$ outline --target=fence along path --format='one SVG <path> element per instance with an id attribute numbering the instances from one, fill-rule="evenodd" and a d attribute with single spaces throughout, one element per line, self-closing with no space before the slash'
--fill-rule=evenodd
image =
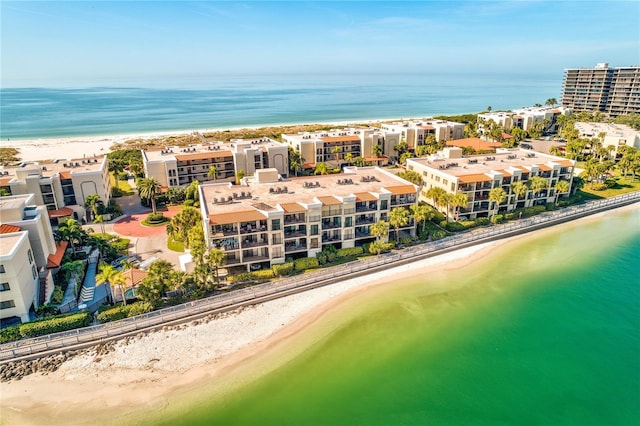
<path id="1" fill-rule="evenodd" d="M 180 320 L 188 321 L 195 316 L 209 313 L 214 310 L 252 304 L 278 297 L 343 280 L 350 275 L 363 274 L 433 256 L 461 248 L 524 233 L 640 201 L 640 190 L 607 199 L 597 200 L 573 206 L 500 225 L 478 228 L 431 242 L 424 243 L 384 255 L 377 256 L 307 273 L 301 276 L 290 277 L 198 300 L 109 323 L 96 325 L 34 338 L 25 339 L 0 345 L 0 364 L 9 362 L 18 358 L 32 357 L 38 354 L 60 352 L 79 346 L 88 346 L 134 333 L 159 327 Z"/>

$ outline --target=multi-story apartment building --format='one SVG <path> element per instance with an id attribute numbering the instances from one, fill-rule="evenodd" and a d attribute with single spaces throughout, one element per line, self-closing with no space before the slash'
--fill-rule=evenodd
<path id="1" fill-rule="evenodd" d="M 370 225 L 380 220 L 389 220 L 389 214 L 394 209 L 411 206 L 417 202 L 418 187 L 382 169 L 375 167 L 345 167 L 343 174 L 281 179 L 275 169 L 258 170 L 253 177 L 245 178 L 241 186 L 228 183 L 208 184 L 199 186 L 202 213 L 206 241 L 210 248 L 220 248 L 226 253 L 226 266 L 245 266 L 250 269 L 266 267 L 285 262 L 285 258 L 313 257 L 327 245 L 343 248 L 358 246 L 375 240 L 369 229 Z M 415 225 L 412 219 L 408 225 L 399 229 L 399 237 L 415 235 Z M 390 238 L 396 237 L 392 227 Z"/>
<path id="2" fill-rule="evenodd" d="M 626 125 L 607 123 L 585 122 L 576 122 L 574 126 L 578 130 L 580 138 L 594 138 L 599 139 L 602 134 L 605 134 L 602 143 L 604 147 L 611 147 L 613 154 L 617 155 L 620 147 L 625 146 L 631 146 L 640 149 L 640 132 Z"/>
<path id="3" fill-rule="evenodd" d="M 299 153 L 304 160 L 302 168 L 308 169 L 313 168 L 319 163 L 326 163 L 336 167 L 347 164 L 355 158 L 359 157 L 370 163 L 378 165 L 384 165 L 388 162 L 392 149 L 399 141 L 398 135 L 390 132 L 386 134 L 375 128 L 345 128 L 345 129 L 311 132 L 302 132 L 295 134 L 282 134 L 283 143 L 290 146 Z"/>
<path id="4" fill-rule="evenodd" d="M 18 167 L 4 167 L 0 172 L 1 177 L 0 186 L 13 195 L 34 194 L 33 201 L 35 205 L 41 205 L 45 206 L 53 222 L 69 217 L 79 220 L 85 217 L 84 203 L 87 196 L 97 194 L 105 204 L 109 202 L 111 191 L 107 156 L 68 160 L 56 160 L 52 162 L 41 162 L 23 163 Z"/>
<path id="5" fill-rule="evenodd" d="M 555 186 L 558 180 L 567 180 L 572 185 L 575 161 L 542 153 L 519 149 L 497 149 L 495 154 L 463 157 L 461 148 L 447 148 L 435 155 L 423 158 L 414 158 L 407 160 L 407 168 L 422 175 L 423 183 L 420 193 L 420 200 L 433 204 L 427 193 L 432 187 L 439 187 L 452 194 L 463 193 L 469 198 L 467 204 L 459 213 L 470 218 L 487 217 L 491 214 L 493 207 L 489 201 L 489 193 L 493 188 L 502 187 L 508 196 L 498 209 L 501 211 L 553 202 L 556 198 Z M 519 181 L 525 183 L 534 176 L 539 176 L 548 180 L 548 186 L 535 194 L 530 189 L 525 196 L 520 198 L 513 192 L 512 185 Z M 445 213 L 446 207 L 434 206 Z"/>
<path id="6" fill-rule="evenodd" d="M 433 135 L 436 141 L 447 141 L 464 137 L 465 124 L 430 118 L 419 119 L 419 120 L 388 123 L 381 124 L 381 129 L 386 132 L 396 133 L 400 135 L 400 141 L 407 143 L 409 150 L 415 150 L 417 146 L 424 145 L 429 135 Z"/>
<path id="7" fill-rule="evenodd" d="M 2 301 L 14 300 L 10 310 L 0 310 L 2 318 L 17 316 L 24 321 L 30 308 L 46 303 L 50 298 L 54 289 L 53 273 L 58 269 L 67 246 L 66 242 L 55 242 L 46 207 L 33 205 L 36 197 L 32 194 L 0 197 L 0 243 L 2 255 L 0 263 L 0 287 L 7 287 L 13 292 L 4 294 L 4 290 L 0 290 Z"/>
<path id="8" fill-rule="evenodd" d="M 247 175 L 253 174 L 257 170 L 268 168 L 276 168 L 281 175 L 286 177 L 288 173 L 288 150 L 286 146 L 268 138 L 257 139 L 234 139 L 227 143 L 217 142 L 186 147 L 168 147 L 162 150 L 146 151 L 142 152 L 145 175 L 150 178 L 155 178 L 162 187 L 177 187 L 189 185 L 194 180 L 201 182 L 213 181 L 230 182 L 235 181 L 237 173 L 241 171 Z M 215 167 L 215 176 L 209 176 L 211 166 Z"/>
<path id="9" fill-rule="evenodd" d="M 528 107 L 513 110 L 508 112 L 495 112 L 478 114 L 478 126 L 481 133 L 485 133 L 485 129 L 484 125 L 491 120 L 505 129 L 517 127 L 527 131 L 536 123 L 544 123 L 543 131 L 552 133 L 557 131 L 557 120 L 560 115 L 569 115 L 573 112 L 570 108 L 560 107 Z"/>
<path id="10" fill-rule="evenodd" d="M 562 105 L 576 110 L 597 111 L 607 114 L 612 117 L 623 114 L 640 113 L 640 67 L 635 66 L 615 68 L 609 67 L 607 63 L 599 63 L 593 68 L 582 68 L 565 70 L 562 100 Z"/>

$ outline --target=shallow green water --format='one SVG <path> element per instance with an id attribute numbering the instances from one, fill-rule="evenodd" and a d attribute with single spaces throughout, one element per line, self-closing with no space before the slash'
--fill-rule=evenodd
<path id="1" fill-rule="evenodd" d="M 391 290 L 365 314 L 350 319 L 298 357 L 254 383 L 205 405 L 191 408 L 176 418 L 165 418 L 166 424 L 319 425 L 508 425 L 640 425 L 640 282 L 638 275 L 640 252 L 640 215 L 636 212 L 613 213 L 601 221 L 563 228 L 553 235 L 511 243 L 498 256 L 491 256 L 481 267 L 475 266 L 434 276 L 399 291 Z M 441 279 L 466 284 L 463 288 L 438 295 L 426 295 L 431 281 Z"/>

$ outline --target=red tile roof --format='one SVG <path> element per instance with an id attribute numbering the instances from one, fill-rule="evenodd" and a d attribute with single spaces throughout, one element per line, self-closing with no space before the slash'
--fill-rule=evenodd
<path id="1" fill-rule="evenodd" d="M 65 253 L 68 243 L 67 241 L 56 242 L 56 251 L 54 254 L 50 254 L 47 259 L 47 268 L 50 269 L 59 267 L 61 265 L 61 261 Z"/>
<path id="2" fill-rule="evenodd" d="M 378 199 L 372 194 L 368 192 L 360 192 L 362 193 L 357 193 L 353 194 L 356 196 L 356 201 L 360 202 L 363 201 L 374 201 Z"/>
<path id="3" fill-rule="evenodd" d="M 484 182 L 493 180 L 491 177 L 484 174 L 470 174 L 468 175 L 464 175 L 459 177 L 458 179 L 459 183 L 463 183 Z"/>
<path id="4" fill-rule="evenodd" d="M 6 234 L 13 233 L 21 231 L 21 228 L 17 226 L 7 224 L 3 224 L 1 225 L 0 226 L 0 234 Z"/>
<path id="5" fill-rule="evenodd" d="M 347 136 L 343 136 L 325 137 L 319 139 L 323 141 L 324 142 L 359 142 L 360 138 L 356 135 L 351 135 Z"/>
<path id="6" fill-rule="evenodd" d="M 267 218 L 264 214 L 256 210 L 247 210 L 238 212 L 228 213 L 210 214 L 209 217 L 211 224 L 231 224 L 241 222 L 248 222 L 252 221 L 263 220 Z"/>
<path id="7" fill-rule="evenodd" d="M 466 138 L 464 139 L 459 139 L 445 142 L 447 146 L 466 147 L 470 147 L 477 151 L 482 150 L 492 150 L 496 148 L 500 148 L 502 145 L 499 143 L 486 141 L 479 138 Z"/>
<path id="8" fill-rule="evenodd" d="M 50 218 L 57 218 L 70 216 L 74 213 L 72 209 L 67 207 L 63 207 L 62 209 L 56 210 L 50 210 L 49 209 L 48 214 Z"/>

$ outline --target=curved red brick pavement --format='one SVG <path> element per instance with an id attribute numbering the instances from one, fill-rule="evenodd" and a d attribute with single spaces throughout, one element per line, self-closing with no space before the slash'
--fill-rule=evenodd
<path id="1" fill-rule="evenodd" d="M 159 226 L 151 227 L 145 226 L 141 223 L 148 215 L 150 212 L 130 215 L 113 224 L 113 231 L 122 236 L 147 237 L 158 235 L 166 234 L 166 224 Z M 168 207 L 170 208 L 158 209 L 158 212 L 162 212 L 167 217 L 173 217 L 182 210 L 181 207 L 173 206 Z"/>

